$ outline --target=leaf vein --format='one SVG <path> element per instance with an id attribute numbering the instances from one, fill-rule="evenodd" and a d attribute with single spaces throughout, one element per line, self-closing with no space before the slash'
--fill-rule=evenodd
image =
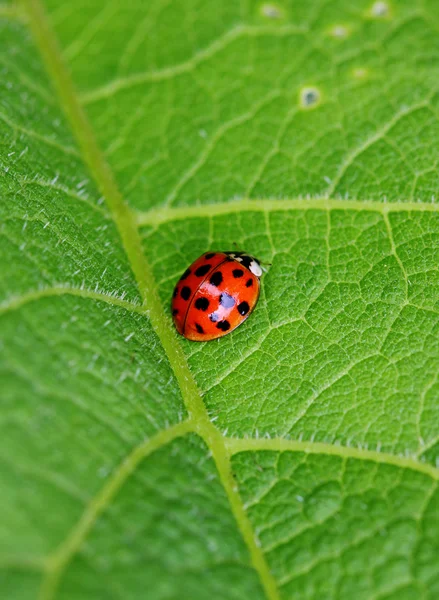
<path id="1" fill-rule="evenodd" d="M 427 475 L 434 480 L 439 480 L 439 469 L 428 463 L 417 460 L 415 457 L 410 457 L 382 452 L 377 450 L 371 450 L 360 447 L 345 446 L 335 443 L 316 442 L 304 440 L 294 440 L 286 438 L 234 438 L 230 437 L 225 439 L 227 449 L 233 455 L 240 452 L 260 450 L 265 451 L 274 451 L 281 452 L 288 451 L 303 452 L 307 454 L 324 454 L 385 464 L 393 465 L 402 469 L 407 469 L 420 472 Z"/>
<path id="2" fill-rule="evenodd" d="M 212 42 L 203 49 L 199 50 L 188 60 L 172 67 L 166 67 L 160 70 L 152 71 L 130 75 L 116 79 L 105 85 L 90 92 L 83 94 L 80 99 L 85 105 L 111 96 L 121 90 L 145 83 L 163 81 L 185 73 L 191 72 L 201 63 L 216 55 L 217 53 L 226 48 L 234 41 L 245 35 L 252 36 L 267 35 L 267 34 L 279 37 L 289 35 L 292 33 L 304 33 L 308 30 L 297 26 L 291 25 L 280 28 L 237 25 Z"/>
<path id="3" fill-rule="evenodd" d="M 254 567 L 259 576 L 261 584 L 269 600 L 279 600 L 279 595 L 276 583 L 269 569 L 264 556 L 256 541 L 250 522 L 245 512 L 234 482 L 229 458 L 223 437 L 211 422 L 200 394 L 171 324 L 170 318 L 165 314 L 157 292 L 151 268 L 143 252 L 139 232 L 136 225 L 134 215 L 123 200 L 112 174 L 99 147 L 87 118 L 78 100 L 76 91 L 61 58 L 60 51 L 46 20 L 44 12 L 38 0 L 24 0 L 30 19 L 30 24 L 42 55 L 57 91 L 61 105 L 70 121 L 71 126 L 83 153 L 84 159 L 105 197 L 122 240 L 122 243 L 138 283 L 139 290 L 152 325 L 159 338 L 173 370 L 190 417 L 195 424 L 195 430 L 205 441 L 211 450 L 235 520 L 248 549 Z M 42 598 L 49 598 L 53 596 L 59 578 L 66 562 L 61 560 L 56 566 L 56 571 L 50 571 L 50 575 L 42 589 Z M 71 547 L 75 551 L 77 547 L 76 541 Z M 66 556 L 67 563 L 71 556 L 70 551 Z"/>
<path id="4" fill-rule="evenodd" d="M 0 315 L 19 309 L 27 304 L 46 298 L 59 296 L 70 295 L 104 302 L 124 309 L 130 312 L 145 314 L 145 309 L 141 306 L 130 301 L 126 301 L 115 293 L 111 294 L 103 291 L 89 290 L 84 287 L 76 288 L 65 283 L 50 287 L 46 287 L 35 290 L 31 290 L 19 296 L 12 296 L 8 298 L 0 304 Z"/>
<path id="5" fill-rule="evenodd" d="M 247 198 L 211 204 L 175 207 L 166 207 L 154 208 L 144 212 L 135 212 L 137 224 L 141 226 L 159 226 L 168 222 L 194 218 L 204 218 L 244 212 L 269 212 L 300 210 L 316 210 L 333 211 L 337 210 L 366 211 L 385 213 L 418 211 L 423 212 L 439 212 L 439 203 L 413 202 L 390 202 L 366 200 L 350 200 L 330 197 L 326 196 L 287 198 L 255 198 L 251 199 Z"/>

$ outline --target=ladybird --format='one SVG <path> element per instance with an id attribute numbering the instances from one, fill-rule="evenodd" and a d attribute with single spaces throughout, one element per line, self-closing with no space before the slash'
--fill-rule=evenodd
<path id="1" fill-rule="evenodd" d="M 198 258 L 181 276 L 174 289 L 172 304 L 172 315 L 177 331 L 191 341 L 209 341 L 223 336 L 237 328 L 250 315 L 258 300 L 262 270 L 259 261 L 254 257 L 242 252 L 207 252 Z"/>

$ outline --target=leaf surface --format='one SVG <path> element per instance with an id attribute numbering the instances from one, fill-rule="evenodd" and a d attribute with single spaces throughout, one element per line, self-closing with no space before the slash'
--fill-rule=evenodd
<path id="1" fill-rule="evenodd" d="M 0 521 L 0 584 L 10 599 L 177 598 L 256 599 L 432 599 L 438 597 L 439 323 L 439 209 L 437 204 L 439 29 L 434 2 L 278 3 L 241 2 L 56 2 L 0 5 L 1 68 L 0 125 L 1 252 L 0 291 L 2 406 L 0 445 L 2 514 Z M 197 256 L 208 249 L 228 250 L 235 244 L 268 263 L 258 307 L 247 323 L 223 339 L 200 345 L 176 337 L 169 316 L 169 301 L 176 279 Z"/>

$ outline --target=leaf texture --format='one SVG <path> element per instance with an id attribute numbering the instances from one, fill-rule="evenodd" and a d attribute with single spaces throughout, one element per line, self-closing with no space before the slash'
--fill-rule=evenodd
<path id="1" fill-rule="evenodd" d="M 2 405 L 0 424 L 0 586 L 10 600 L 149 599 L 390 600 L 432 600 L 438 597 L 439 479 L 439 209 L 437 204 L 439 27 L 435 2 L 278 2 L 124 2 L 27 1 L 0 5 L 1 77 L 0 111 L 1 233 L 0 305 Z M 235 244 L 268 263 L 257 308 L 249 320 L 230 335 L 209 344 L 194 344 L 176 336 L 169 315 L 169 301 L 176 279 L 197 256 L 208 249 L 229 250 Z"/>

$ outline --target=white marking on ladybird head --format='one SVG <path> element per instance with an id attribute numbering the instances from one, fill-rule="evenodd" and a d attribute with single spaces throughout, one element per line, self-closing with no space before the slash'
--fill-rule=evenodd
<path id="1" fill-rule="evenodd" d="M 250 264 L 249 269 L 253 274 L 259 278 L 262 276 L 262 272 L 263 272 L 261 267 L 257 260 L 253 258 L 253 259 Z"/>
<path id="2" fill-rule="evenodd" d="M 250 270 L 253 274 L 259 278 L 262 275 L 263 271 L 258 260 L 254 256 L 247 254 L 239 252 L 226 252 L 231 258 L 240 263 Z"/>

